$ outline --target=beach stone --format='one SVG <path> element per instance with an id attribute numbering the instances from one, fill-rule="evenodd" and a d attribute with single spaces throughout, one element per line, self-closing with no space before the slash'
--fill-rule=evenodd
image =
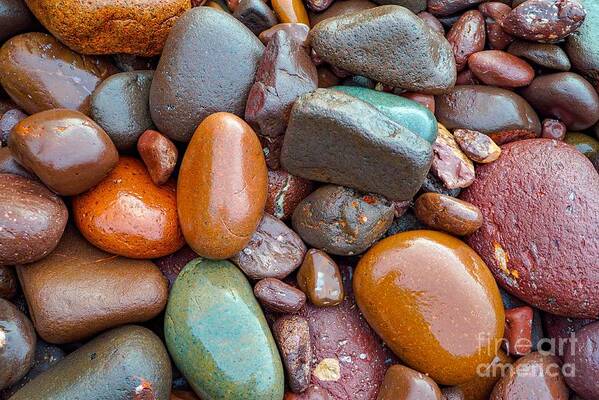
<path id="1" fill-rule="evenodd" d="M 205 119 L 198 127 L 184 155 L 178 178 L 177 201 L 179 218 L 185 238 L 190 247 L 201 256 L 216 259 L 225 259 L 234 256 L 247 246 L 260 222 L 266 201 L 267 193 L 267 170 L 259 140 L 251 127 L 240 118 L 230 113 L 216 113 Z"/>
<path id="2" fill-rule="evenodd" d="M 599 121 L 599 94 L 588 81 L 578 74 L 570 72 L 562 72 L 540 76 L 534 79 L 530 85 L 521 92 L 522 96 L 531 104 L 542 118 L 555 118 L 561 121 L 571 130 L 577 131 L 589 128 Z"/>
<path id="3" fill-rule="evenodd" d="M 391 86 L 426 93 L 443 93 L 455 85 L 456 75 L 455 63 L 451 47 L 445 38 L 435 32 L 421 19 L 405 8 L 393 5 L 388 5 L 333 18 L 318 24 L 310 32 L 309 39 L 311 46 L 323 60 L 354 74 L 362 75 Z M 355 51 L 361 49 L 377 49 L 377 51 Z"/>
<path id="4" fill-rule="evenodd" d="M 169 289 L 171 288 L 182 269 L 191 261 L 199 257 L 190 247 L 186 245 L 176 252 L 169 255 L 152 260 L 158 267 L 163 274 L 167 278 L 169 285 Z"/>
<path id="5" fill-rule="evenodd" d="M 307 253 L 301 266 L 297 274 L 297 283 L 300 288 L 308 297 L 312 304 L 321 307 L 338 305 L 343 301 L 344 297 L 343 283 L 339 269 L 336 263 L 323 251 L 316 249 L 310 249 Z"/>
<path id="6" fill-rule="evenodd" d="M 123 72 L 130 72 L 138 70 L 155 70 L 158 62 L 159 57 L 142 57 L 129 54 L 118 53 L 112 55 L 112 59 L 115 64 L 117 68 Z"/>
<path id="7" fill-rule="evenodd" d="M 239 21 L 229 14 L 207 7 L 197 7 L 188 11 L 178 19 L 171 31 L 153 78 L 150 93 L 150 106 L 151 116 L 159 131 L 176 141 L 188 142 L 198 125 L 209 115 L 221 111 L 233 113 L 239 116 L 243 116 L 247 99 L 264 47 L 257 37 Z M 197 59 L 196 54 L 210 54 L 210 56 Z M 230 54 L 234 54 L 239 62 L 232 62 Z"/>
<path id="8" fill-rule="evenodd" d="M 257 36 L 262 32 L 277 24 L 278 20 L 274 12 L 270 9 L 266 3 L 261 0 L 241 0 L 238 6 L 232 15 L 241 22 Z"/>
<path id="9" fill-rule="evenodd" d="M 131 258 L 153 258 L 165 256 L 179 250 L 184 244 L 184 239 L 178 222 L 175 185 L 173 181 L 160 187 L 156 186 L 152 181 L 142 162 L 132 157 L 121 157 L 117 165 L 105 179 L 92 189 L 73 198 L 72 203 L 74 219 L 83 236 L 95 246 L 107 252 Z"/>
<path id="10" fill-rule="evenodd" d="M 392 200 L 408 200 L 415 194 L 422 183 L 430 166 L 432 155 L 430 144 L 404 127 L 387 118 L 374 107 L 350 95 L 332 89 L 319 89 L 314 92 L 300 97 L 293 106 L 289 123 L 285 136 L 281 156 L 282 166 L 290 173 L 307 179 L 344 185 L 366 192 L 374 192 L 385 196 Z"/>
<path id="11" fill-rule="evenodd" d="M 380 196 L 369 194 L 362 194 L 352 189 L 333 185 L 326 185 L 316 190 L 303 200 L 295 210 L 292 219 L 293 228 L 307 244 L 331 254 L 340 255 L 355 255 L 363 252 L 382 236 L 392 223 L 394 215 L 394 209 L 392 203 Z"/>
<path id="12" fill-rule="evenodd" d="M 71 227 L 67 229 L 56 249 L 45 258 L 35 263 L 17 267 L 17 271 L 36 331 L 45 341 L 56 344 L 68 343 L 86 339 L 107 329 L 126 324 L 144 322 L 157 316 L 165 307 L 168 294 L 167 281 L 155 265 L 150 261 L 115 257 L 92 246 L 75 229 Z"/>
<path id="13" fill-rule="evenodd" d="M 481 212 L 476 206 L 458 199 L 438 193 L 424 193 L 417 198 L 414 205 L 414 210 L 415 214 L 419 220 L 431 228 L 441 230 L 457 236 L 463 236 L 472 234 L 483 224 L 483 218 Z"/>
<path id="14" fill-rule="evenodd" d="M 376 0 L 375 3 L 382 5 L 395 5 L 404 7 L 408 9 L 414 13 L 418 13 L 427 9 L 427 0 Z"/>
<path id="15" fill-rule="evenodd" d="M 22 166 L 18 162 L 8 147 L 2 147 L 0 150 L 0 174 L 9 174 L 18 175 L 30 179 L 37 180 L 37 178 L 28 171 Z"/>
<path id="16" fill-rule="evenodd" d="M 274 216 L 282 220 L 286 220 L 290 218 L 297 205 L 314 190 L 314 185 L 308 180 L 294 176 L 283 170 L 268 170 L 268 194 L 265 208 L 265 212 Z"/>
<path id="17" fill-rule="evenodd" d="M 504 31 L 499 22 L 504 19 L 513 9 L 507 4 L 499 2 L 482 2 L 478 8 L 485 17 L 485 21 L 487 36 L 487 41 L 490 49 L 501 50 L 505 50 L 516 38 Z"/>
<path id="18" fill-rule="evenodd" d="M 453 190 L 468 187 L 475 179 L 475 170 L 474 165 L 461 149 L 453 136 L 443 125 L 438 124 L 438 135 L 433 147 L 433 159 L 431 167 L 432 175 L 437 177 L 442 185 L 435 185 L 436 181 L 428 182 L 428 178 L 423 185 L 426 191 L 440 192 L 451 195 L 453 193 L 445 193 L 446 189 Z M 434 190 L 437 186 L 440 190 Z M 427 174 L 430 178 L 431 173 Z"/>
<path id="19" fill-rule="evenodd" d="M 311 26 L 313 27 L 323 20 L 335 17 L 373 8 L 378 5 L 368 0 L 337 0 L 332 3 L 332 5 L 323 12 L 319 13 L 310 13 Z"/>
<path id="20" fill-rule="evenodd" d="M 288 35 L 290 37 L 299 44 L 305 47 L 309 31 L 309 26 L 301 23 L 278 23 L 270 28 L 263 31 L 259 34 L 259 38 L 266 47 L 268 42 L 275 36 L 277 32 L 282 30 L 286 32 Z"/>
<path id="21" fill-rule="evenodd" d="M 139 138 L 137 142 L 137 149 L 153 181 L 157 185 L 161 185 L 166 183 L 175 169 L 178 158 L 178 152 L 177 148 L 173 142 L 159 132 L 152 130 L 146 130 Z"/>
<path id="22" fill-rule="evenodd" d="M 24 113 L 18 109 L 10 109 L 2 114 L 0 118 L 0 147 L 8 146 L 8 141 L 11 131 L 17 123 L 26 118 L 27 114 Z"/>
<path id="23" fill-rule="evenodd" d="M 271 4 L 274 10 L 277 15 L 280 22 L 285 23 L 301 23 L 306 25 L 310 25 L 309 17 L 302 1 L 300 0 L 272 0 Z"/>
<path id="24" fill-rule="evenodd" d="M 468 57 L 468 66 L 476 78 L 488 85 L 509 88 L 521 87 L 529 85 L 532 81 L 535 75 L 534 69 L 524 60 L 509 53 L 499 50 L 487 50 L 478 52 Z"/>
<path id="25" fill-rule="evenodd" d="M 118 162 L 118 152 L 111 140 L 104 130 L 90 118 L 77 111 L 65 109 L 54 109 L 37 113 L 22 120 L 13 129 L 8 143 L 12 153 L 20 164 L 37 175 L 46 186 L 58 194 L 65 196 L 78 195 L 93 187 L 105 178 Z"/>
<path id="26" fill-rule="evenodd" d="M 358 306 L 368 322 L 396 355 L 409 367 L 426 374 L 440 384 L 453 385 L 464 383 L 476 376 L 478 365 L 492 361 L 503 336 L 504 324 L 504 312 L 499 291 L 492 275 L 481 258 L 463 242 L 447 234 L 433 231 L 422 230 L 402 233 L 384 239 L 371 248 L 360 260 L 352 281 Z"/>
<path id="27" fill-rule="evenodd" d="M 0 233 L 0 265 L 6 265 L 21 264 L 36 261 L 44 257 L 56 247 L 64 231 L 68 217 L 68 212 L 63 200 L 51 192 L 39 182 L 19 176 L 10 174 L 0 174 Z"/>
<path id="28" fill-rule="evenodd" d="M 452 27 L 447 34 L 447 39 L 452 47 L 456 63 L 457 70 L 462 71 L 467 65 L 469 56 L 484 50 L 486 40 L 485 25 L 485 20 L 482 14 L 477 10 L 471 10 L 464 13 Z"/>
<path id="29" fill-rule="evenodd" d="M 283 313 L 296 313 L 306 304 L 306 295 L 300 290 L 276 278 L 266 278 L 259 281 L 254 287 L 254 295 L 263 306 L 273 311 Z"/>
<path id="30" fill-rule="evenodd" d="M 168 34 L 178 17 L 191 6 L 189 0 L 138 1 L 130 0 L 86 2 L 64 0 L 60 2 L 49 0 L 25 0 L 28 6 L 41 23 L 58 39 L 76 52 L 83 54 L 105 54 L 122 53 L 149 56 L 160 54 Z M 66 8 L 69 12 L 65 13 Z"/>
<path id="31" fill-rule="evenodd" d="M 36 335 L 30 320 L 10 302 L 0 297 L 0 390 L 12 385 L 21 379 L 30 369 L 33 363 L 36 344 Z"/>
<path id="32" fill-rule="evenodd" d="M 571 67 L 571 64 L 567 54 L 560 46 L 553 44 L 530 42 L 519 40 L 510 44 L 507 50 L 510 54 L 527 59 L 542 67 L 560 71 L 569 71 Z"/>
<path id="33" fill-rule="evenodd" d="M 489 163 L 494 161 L 501 155 L 501 148 L 489 137 L 479 132 L 465 129 L 455 129 L 452 135 L 463 152 L 472 160 L 479 163 Z"/>
<path id="34" fill-rule="evenodd" d="M 523 306 L 507 309 L 505 311 L 505 317 L 504 346 L 508 354 L 520 356 L 530 353 L 532 346 L 532 330 L 534 311 L 530 306 Z"/>
<path id="35" fill-rule="evenodd" d="M 599 243 L 593 239 L 599 213 L 599 206 L 595 200 L 599 194 L 599 177 L 590 161 L 571 146 L 554 140 L 544 139 L 533 139 L 510 143 L 502 147 L 502 156 L 492 164 L 480 165 L 477 169 L 477 178 L 473 185 L 461 193 L 460 198 L 479 207 L 485 220 L 481 228 L 466 240 L 489 266 L 499 284 L 508 292 L 536 307 L 551 313 L 574 317 L 596 317 L 599 313 L 599 304 L 592 294 L 599 286 L 592 259 L 599 254 Z M 537 199 L 530 197 L 529 193 L 544 193 L 541 207 Z M 543 268 L 543 274 L 537 274 L 539 268 Z"/>
<path id="36" fill-rule="evenodd" d="M 134 149 L 138 139 L 144 131 L 153 127 L 153 123 L 150 115 L 149 104 L 149 93 L 154 71 L 133 71 L 119 73 L 111 76 L 101 83 L 92 94 L 91 103 L 91 116 L 106 132 L 120 151 L 130 151 Z"/>
<path id="37" fill-rule="evenodd" d="M 0 266 L 0 298 L 8 299 L 12 297 L 16 294 L 18 285 L 16 275 L 12 266 Z"/>
<path id="38" fill-rule="evenodd" d="M 20 33 L 35 30 L 38 24 L 23 0 L 2 0 L 0 3 L 0 43 L 1 43 Z"/>
<path id="39" fill-rule="evenodd" d="M 45 33 L 31 32 L 13 37 L 0 48 L 0 84 L 19 107 L 28 114 L 33 114 L 38 112 L 55 108 L 65 108 L 80 111 L 89 116 L 91 94 L 100 83 L 109 76 L 116 72 L 116 68 L 105 59 L 93 56 L 86 56 L 75 53 L 53 37 Z"/>
<path id="40" fill-rule="evenodd" d="M 581 25 L 585 19 L 586 13 L 579 1 L 575 0 L 528 0 L 514 8 L 507 16 L 500 21 L 501 26 L 503 30 L 512 35 L 527 40 L 541 42 L 556 42 L 566 37 L 571 33 L 576 31 Z"/>
<path id="41" fill-rule="evenodd" d="M 583 327 L 576 331 L 575 337 L 577 341 L 569 343 L 564 354 L 564 363 L 572 366 L 572 370 L 576 373 L 566 375 L 565 379 L 568 386 L 584 399 L 592 399 L 599 396 L 599 385 L 594 378 L 599 370 L 599 352 L 597 349 L 596 344 L 599 339 L 599 324 L 596 321 Z"/>
<path id="42" fill-rule="evenodd" d="M 277 218 L 265 213 L 248 244 L 235 256 L 231 257 L 231 261 L 237 265 L 250 279 L 276 278 L 283 279 L 300 266 L 307 250 L 300 237 L 283 222 Z"/>
<path id="43" fill-rule="evenodd" d="M 563 140 L 567 132 L 567 128 L 565 124 L 559 120 L 553 119 L 544 119 L 542 123 L 542 132 L 541 137 L 543 138 L 559 140 Z"/>
<path id="44" fill-rule="evenodd" d="M 165 316 L 165 339 L 170 355 L 193 389 L 202 399 L 214 400 L 226 397 L 251 400 L 278 400 L 283 397 L 284 389 L 283 369 L 276 345 L 260 307 L 245 276 L 232 263 L 225 261 L 213 261 L 199 258 L 189 263 L 180 274 L 172 288 Z"/>
<path id="45" fill-rule="evenodd" d="M 279 318 L 273 323 L 273 334 L 280 350 L 287 376 L 288 383 L 291 390 L 296 393 L 300 393 L 306 390 L 310 383 L 310 370 L 312 358 L 312 346 L 309 329 L 309 325 L 306 319 L 298 316 L 285 315 Z"/>
<path id="46" fill-rule="evenodd" d="M 578 0 L 583 6 L 587 14 L 585 20 L 578 30 L 567 37 L 564 48 L 574 68 L 579 71 L 593 83 L 596 89 L 599 89 L 599 44 L 596 39 L 599 34 L 599 3 L 592 0 Z"/>
<path id="47" fill-rule="evenodd" d="M 445 186 L 444 182 L 439 179 L 433 172 L 429 172 L 418 193 L 429 193 L 429 192 L 442 194 L 454 197 L 458 196 L 461 190 L 461 188 L 449 189 Z"/>
<path id="48" fill-rule="evenodd" d="M 442 400 L 442 396 L 441 391 L 436 383 L 429 377 L 419 372 L 401 365 L 392 365 L 387 371 L 378 396 L 376 400 Z"/>
<path id="49" fill-rule="evenodd" d="M 306 49 L 300 43 L 285 32 L 281 31 L 276 33 L 269 42 L 264 52 L 256 73 L 255 81 L 249 93 L 245 111 L 245 119 L 260 135 L 274 137 L 284 135 L 293 103 L 300 96 L 318 88 L 318 77 L 316 68 L 312 62 Z"/>
<path id="50" fill-rule="evenodd" d="M 521 398 L 529 398 L 553 400 L 567 400 L 569 397 L 569 391 L 564 381 L 560 368 L 561 363 L 557 357 L 534 352 L 521 358 L 514 363 L 512 368 L 508 370 L 507 374 L 496 385 L 491 395 L 490 400 L 509 400 Z"/>
<path id="51" fill-rule="evenodd" d="M 437 133 L 437 123 L 433 113 L 428 109 L 420 104 L 404 97 L 371 89 L 354 86 L 334 86 L 332 89 L 348 94 L 373 106 L 387 117 L 398 124 L 407 128 L 430 143 L 434 143 Z"/>
<path id="52" fill-rule="evenodd" d="M 471 7 L 486 0 L 428 0 L 428 6 L 427 10 L 434 15 L 439 16 L 449 16 L 458 13 L 463 10 Z"/>
<path id="53" fill-rule="evenodd" d="M 528 102 L 518 95 L 505 89 L 486 86 L 472 85 L 457 86 L 446 94 L 436 96 L 436 110 L 435 114 L 439 122 L 451 130 L 457 128 L 475 130 L 488 135 L 494 133 L 510 131 L 526 131 L 538 136 L 541 132 L 541 126 L 538 116 Z M 488 106 L 493 103 L 493 107 Z"/>
<path id="54" fill-rule="evenodd" d="M 105 400 L 122 398 L 168 400 L 171 386 L 171 369 L 169 357 L 160 339 L 148 329 L 133 325 L 128 325 L 105 332 L 70 354 L 52 368 L 31 381 L 15 394 L 11 399 L 16 400 L 37 400 L 78 398 Z"/>
<path id="55" fill-rule="evenodd" d="M 568 132 L 564 138 L 564 142 L 569 144 L 573 146 L 588 158 L 592 161 L 599 153 L 599 141 L 590 136 L 581 133 L 573 132 Z"/>

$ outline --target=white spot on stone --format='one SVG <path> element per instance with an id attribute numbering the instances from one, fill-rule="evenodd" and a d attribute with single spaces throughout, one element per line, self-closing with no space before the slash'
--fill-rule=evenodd
<path id="1" fill-rule="evenodd" d="M 314 376 L 316 376 L 319 380 L 324 381 L 336 381 L 340 379 L 340 365 L 338 360 L 333 358 L 325 358 L 317 365 L 313 372 Z"/>

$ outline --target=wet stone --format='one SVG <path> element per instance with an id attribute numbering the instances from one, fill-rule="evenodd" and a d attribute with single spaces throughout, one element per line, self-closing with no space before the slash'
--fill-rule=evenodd
<path id="1" fill-rule="evenodd" d="M 309 325 L 305 318 L 298 316 L 283 316 L 275 321 L 273 325 L 273 334 L 278 345 L 286 372 L 287 376 L 287 381 L 291 390 L 296 393 L 300 393 L 306 390 L 310 383 L 310 370 L 312 358 L 312 346 L 310 334 Z"/>
<path id="2" fill-rule="evenodd" d="M 464 188 L 469 186 L 474 182 L 475 176 L 474 164 L 461 150 L 453 136 L 443 125 L 439 124 L 438 136 L 433 146 L 433 158 L 431 170 L 443 183 L 446 188 L 451 189 Z"/>
<path id="3" fill-rule="evenodd" d="M 0 266 L 0 298 L 8 299 L 12 298 L 16 294 L 18 285 L 16 275 L 12 266 Z"/>
<path id="4" fill-rule="evenodd" d="M 505 311 L 506 321 L 504 336 L 506 341 L 504 344 L 508 354 L 521 356 L 531 352 L 532 344 L 532 334 L 533 316 L 534 312 L 532 308 L 528 306 L 524 306 L 508 309 Z"/>
<path id="5" fill-rule="evenodd" d="M 166 183 L 169 179 L 175 168 L 178 157 L 178 151 L 173 142 L 159 132 L 152 130 L 146 130 L 139 138 L 137 145 L 137 149 L 153 181 L 157 185 L 161 185 Z"/>
<path id="6" fill-rule="evenodd" d="M 500 156 L 501 152 L 500 147 L 496 145 L 490 137 L 479 132 L 465 129 L 457 129 L 453 131 L 453 136 L 459 146 L 466 155 L 472 160 L 479 163 L 489 163 L 495 161 Z"/>
<path id="7" fill-rule="evenodd" d="M 524 58 L 542 67 L 560 71 L 569 71 L 571 67 L 571 64 L 567 54 L 560 46 L 553 44 L 529 42 L 518 40 L 510 45 L 507 50 L 511 54 Z"/>
<path id="8" fill-rule="evenodd" d="M 474 205 L 452 197 L 435 193 L 425 193 L 417 198 L 413 209 L 415 214 L 419 220 L 430 227 L 444 231 L 457 236 L 461 236 L 470 235 L 480 228 L 483 222 L 483 218 L 479 209 Z"/>
<path id="9" fill-rule="evenodd" d="M 302 291 L 275 278 L 266 278 L 259 281 L 254 287 L 254 295 L 264 307 L 276 312 L 285 313 L 294 313 L 299 311 L 305 304 L 306 300 L 306 296 Z"/>
<path id="10" fill-rule="evenodd" d="M 542 123 L 542 130 L 541 137 L 549 139 L 563 140 L 565 136 L 567 131 L 567 127 L 564 123 L 558 120 L 554 119 L 544 119 Z"/>
<path id="11" fill-rule="evenodd" d="M 475 53 L 484 50 L 486 38 L 485 29 L 485 22 L 482 14 L 477 10 L 471 10 L 463 14 L 460 18 L 451 28 L 447 34 L 447 39 L 452 47 L 458 72 L 463 70 L 467 65 L 468 57 Z"/>
<path id="12" fill-rule="evenodd" d="M 238 5 L 233 14 L 233 16 L 241 22 L 257 36 L 263 31 L 277 24 L 277 18 L 273 10 L 270 9 L 266 3 L 261 0 L 241 0 Z"/>
<path id="13" fill-rule="evenodd" d="M 314 187 L 313 183 L 306 179 L 294 176 L 283 170 L 268 170 L 268 194 L 265 208 L 265 212 L 272 215 L 277 218 L 284 220 L 289 219 L 298 204 L 313 191 Z"/>
<path id="14" fill-rule="evenodd" d="M 344 298 L 343 283 L 337 264 L 323 251 L 316 249 L 310 249 L 307 253 L 297 275 L 297 281 L 298 285 L 314 305 L 321 307 L 328 306 L 335 306 L 341 303 Z"/>

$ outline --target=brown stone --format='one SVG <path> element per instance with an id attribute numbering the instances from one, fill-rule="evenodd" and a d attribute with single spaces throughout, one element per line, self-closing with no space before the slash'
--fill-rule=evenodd
<path id="1" fill-rule="evenodd" d="M 306 48 L 285 31 L 281 31 L 276 33 L 268 43 L 264 52 L 256 73 L 255 82 L 250 90 L 245 110 L 245 119 L 260 135 L 274 137 L 284 135 L 292 105 L 299 96 L 317 89 L 318 85 L 318 77 L 316 68 L 312 62 Z"/>
<path id="2" fill-rule="evenodd" d="M 45 258 L 35 263 L 18 267 L 17 271 L 36 330 L 45 341 L 52 343 L 68 343 L 88 338 L 102 331 L 119 325 L 146 321 L 158 315 L 165 307 L 168 293 L 167 282 L 153 262 L 142 260 L 133 260 L 108 254 L 91 245 L 73 228 L 68 228 L 57 248 Z"/>
<path id="3" fill-rule="evenodd" d="M 81 233 L 94 245 L 107 252 L 131 258 L 152 258 L 161 257 L 175 252 L 185 244 L 178 222 L 175 183 L 171 182 L 159 187 L 154 184 L 142 162 L 132 157 L 121 157 L 116 167 L 105 179 L 92 189 L 74 198 L 72 202 L 74 218 Z"/>
<path id="4" fill-rule="evenodd" d="M 284 138 L 284 136 L 274 137 L 275 138 L 259 135 L 258 135 L 262 148 L 267 165 L 269 169 L 274 170 L 278 170 L 280 167 L 280 159 Z"/>
<path id="5" fill-rule="evenodd" d="M 287 32 L 291 38 L 301 45 L 306 46 L 306 41 L 308 36 L 309 30 L 309 26 L 301 23 L 280 23 L 275 25 L 270 28 L 265 30 L 260 33 L 259 38 L 265 46 L 269 44 L 268 43 L 275 35 L 278 31 L 282 30 Z"/>
<path id="6" fill-rule="evenodd" d="M 280 22 L 285 23 L 299 23 L 307 25 L 310 25 L 310 21 L 306 10 L 302 1 L 300 0 L 272 0 L 271 3 L 274 10 L 278 17 Z"/>
<path id="7" fill-rule="evenodd" d="M 576 0 L 529 0 L 516 7 L 504 18 L 500 21 L 502 29 L 512 35 L 523 39 L 540 42 L 555 42 L 567 36 L 578 29 L 585 19 L 586 13 L 581 4 Z"/>
<path id="8" fill-rule="evenodd" d="M 494 389 L 489 400 L 514 400 L 524 398 L 528 399 L 530 398 L 548 400 L 567 400 L 569 397 L 569 391 L 564 381 L 564 378 L 561 372 L 561 361 L 555 356 L 544 355 L 535 352 L 521 358 L 513 364 L 513 367 L 509 369 L 507 375 L 502 378 L 497 384 Z"/>
<path id="9" fill-rule="evenodd" d="M 475 378 L 461 385 L 450 387 L 454 396 L 462 396 L 455 399 L 449 397 L 443 400 L 488 400 L 491 393 L 496 384 L 510 367 L 514 360 L 506 354 L 503 350 L 499 349 L 495 358 L 490 363 L 481 366 Z"/>
<path id="10" fill-rule="evenodd" d="M 439 128 L 437 137 L 433 145 L 433 160 L 431 170 L 444 184 L 446 188 L 450 189 L 463 188 L 467 187 L 474 182 L 475 176 L 474 166 L 471 160 L 462 152 L 453 136 L 443 125 L 439 124 Z"/>
<path id="11" fill-rule="evenodd" d="M 527 306 L 513 308 L 505 310 L 505 329 L 504 334 L 506 350 L 508 354 L 521 356 L 531 352 L 532 344 L 532 331 L 533 309 Z"/>
<path id="12" fill-rule="evenodd" d="M 435 112 L 435 97 L 432 95 L 414 92 L 405 92 L 400 95 L 416 102 L 426 107 L 433 113 Z"/>
<path id="13" fill-rule="evenodd" d="M 565 124 L 559 120 L 553 119 L 544 119 L 542 123 L 542 130 L 541 137 L 549 139 L 563 140 L 567 132 L 567 128 Z"/>
<path id="14" fill-rule="evenodd" d="M 417 14 L 430 28 L 441 35 L 445 36 L 445 31 L 442 24 L 441 23 L 437 17 L 426 11 L 422 11 Z"/>
<path id="15" fill-rule="evenodd" d="M 91 56 L 85 56 L 75 53 L 48 34 L 32 32 L 14 37 L 5 43 L 0 50 L 0 82 L 5 90 L 20 108 L 30 115 L 38 112 L 55 108 L 64 108 L 76 110 L 88 115 L 90 111 L 90 103 L 91 95 L 96 87 L 106 78 L 118 70 L 103 58 Z"/>
<path id="16" fill-rule="evenodd" d="M 342 15 L 353 13 L 359 11 L 376 7 L 376 4 L 368 0 L 336 0 L 328 9 L 320 13 L 311 13 L 310 16 L 311 26 L 314 26 L 323 20 Z"/>
<path id="17" fill-rule="evenodd" d="M 437 384 L 429 377 L 417 371 L 401 365 L 392 365 L 387 371 L 378 395 L 377 400 L 441 400 L 442 396 L 441 392 Z"/>
<path id="18" fill-rule="evenodd" d="M 476 131 L 465 129 L 457 129 L 453 131 L 453 136 L 456 142 L 464 153 L 472 160 L 479 163 L 489 163 L 494 161 L 501 155 L 501 148 L 488 136 Z"/>
<path id="19" fill-rule="evenodd" d="M 479 5 L 479 10 L 485 17 L 488 44 L 491 49 L 502 50 L 506 48 L 509 44 L 515 40 L 515 38 L 507 33 L 501 28 L 500 21 L 511 12 L 512 8 L 508 5 L 500 2 L 485 2 Z"/>
<path id="20" fill-rule="evenodd" d="M 465 69 L 458 73 L 456 83 L 458 85 L 476 85 L 480 84 L 480 82 L 469 69 Z"/>
<path id="21" fill-rule="evenodd" d="M 268 194 L 265 209 L 266 212 L 280 219 L 285 220 L 289 219 L 298 204 L 313 191 L 314 187 L 313 183 L 306 179 L 294 176 L 283 170 L 268 170 Z"/>
<path id="22" fill-rule="evenodd" d="M 306 300 L 306 296 L 302 291 L 275 278 L 266 278 L 259 281 L 254 287 L 254 294 L 263 306 L 273 311 L 283 313 L 294 313 L 299 311 L 305 304 Z"/>
<path id="23" fill-rule="evenodd" d="M 184 155 L 178 178 L 177 206 L 182 229 L 186 240 L 190 247 L 201 256 L 209 258 L 224 259 L 234 256 L 248 244 L 262 217 L 267 195 L 267 168 L 258 138 L 251 128 L 241 118 L 229 113 L 217 113 L 209 116 L 198 126 Z"/>
<path id="24" fill-rule="evenodd" d="M 277 24 L 278 20 L 275 14 L 265 2 L 261 0 L 241 0 L 238 5 L 233 14 L 233 16 L 241 22 L 257 36 L 262 32 Z"/>
<path id="25" fill-rule="evenodd" d="M 13 297 L 17 291 L 17 279 L 14 271 L 12 266 L 0 266 L 0 298 L 8 299 Z"/>
<path id="26" fill-rule="evenodd" d="M 230 258 L 250 279 L 276 278 L 283 279 L 300 266 L 307 249 L 301 238 L 282 221 L 265 213 L 247 245 L 237 254 Z"/>
<path id="27" fill-rule="evenodd" d="M 503 336 L 504 322 L 504 313 L 499 291 L 492 275 L 480 257 L 463 242 L 447 234 L 433 231 L 420 230 L 401 233 L 382 240 L 374 246 L 361 259 L 352 279 L 357 303 L 366 319 L 384 341 L 406 365 L 428 375 L 439 384 L 452 385 L 464 383 L 476 376 L 478 366 L 493 359 Z"/>
<path id="28" fill-rule="evenodd" d="M 8 141 L 11 131 L 16 124 L 28 116 L 18 109 L 10 109 L 2 114 L 0 118 L 0 147 L 7 146 Z"/>
<path id="29" fill-rule="evenodd" d="M 149 56 L 160 54 L 168 34 L 180 14 L 191 7 L 190 0 L 163 0 L 159 1 L 147 0 L 138 1 L 132 0 L 120 0 L 116 1 L 102 0 L 92 2 L 41 0 L 25 0 L 28 6 L 41 23 L 58 39 L 76 52 L 83 54 L 107 54 L 122 53 Z"/>
<path id="30" fill-rule="evenodd" d="M 118 152 L 112 141 L 103 129 L 88 117 L 77 111 L 62 109 L 53 109 L 35 114 L 22 120 L 13 128 L 8 145 L 16 159 L 24 166 L 35 173 L 45 185 L 58 194 L 65 196 L 70 196 L 80 194 L 93 187 L 106 177 L 115 166 L 118 160 Z"/>
<path id="31" fill-rule="evenodd" d="M 161 185 L 167 182 L 175 168 L 178 157 L 178 150 L 172 141 L 159 132 L 152 130 L 146 130 L 139 138 L 137 144 L 137 149 L 153 181 L 157 185 Z"/>
<path id="32" fill-rule="evenodd" d="M 452 197 L 436 193 L 424 193 L 416 200 L 414 208 L 415 214 L 421 222 L 435 229 L 441 230 L 459 236 L 470 235 L 480 228 L 483 222 L 483 218 L 479 209 L 474 205 Z"/>
<path id="33" fill-rule="evenodd" d="M 463 14 L 451 28 L 447 34 L 447 39 L 451 45 L 455 57 L 457 70 L 460 71 L 466 67 L 469 56 L 477 52 L 484 50 L 486 38 L 485 29 L 485 24 L 483 16 L 478 10 L 470 10 Z"/>
<path id="34" fill-rule="evenodd" d="M 327 9 L 332 4 L 334 0 L 306 0 L 306 4 L 309 9 L 316 12 L 321 12 Z"/>
<path id="35" fill-rule="evenodd" d="M 51 192 L 39 182 L 19 176 L 10 174 L 0 174 L 0 265 L 9 265 L 33 262 L 42 258 L 52 251 L 58 243 L 66 225 L 68 217 L 68 211 L 62 199 Z"/>
<path id="36" fill-rule="evenodd" d="M 321 307 L 338 305 L 343 301 L 344 297 L 343 283 L 339 269 L 337 265 L 325 252 L 315 249 L 310 249 L 306 254 L 305 258 L 298 272 L 297 277 L 298 285 L 314 305 Z"/>
<path id="37" fill-rule="evenodd" d="M 428 0 L 428 6 L 427 10 L 431 13 L 438 16 L 448 16 L 457 13 L 474 5 L 481 3 L 486 0 Z"/>
<path id="38" fill-rule="evenodd" d="M 487 85 L 510 88 L 520 87 L 529 85 L 535 75 L 534 69 L 524 60 L 509 53 L 499 50 L 485 50 L 471 55 L 468 59 L 468 66 L 470 70 L 478 79 Z"/>
<path id="39" fill-rule="evenodd" d="M 275 321 L 273 325 L 273 334 L 278 345 L 287 375 L 287 382 L 290 388 L 293 392 L 300 393 L 306 390 L 310 383 L 310 366 L 312 359 L 312 345 L 310 335 L 309 325 L 305 318 L 297 316 L 283 316 Z"/>
<path id="40" fill-rule="evenodd" d="M 0 298 L 0 390 L 10 386 L 18 381 L 28 372 L 31 367 L 33 362 L 36 343 L 36 335 L 32 325 L 28 318 L 11 303 L 4 299 Z"/>
<path id="41" fill-rule="evenodd" d="M 169 283 L 169 289 L 171 288 L 182 269 L 191 261 L 199 257 L 199 255 L 186 245 L 176 252 L 160 258 L 152 260 L 158 266 L 160 270 L 167 279 Z"/>

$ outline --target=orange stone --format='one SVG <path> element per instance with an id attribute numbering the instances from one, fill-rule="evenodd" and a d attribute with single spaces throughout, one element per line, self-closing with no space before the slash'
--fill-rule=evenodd
<path id="1" fill-rule="evenodd" d="M 392 365 L 386 372 L 384 379 L 381 385 L 377 400 L 442 400 L 442 395 L 438 386 L 432 379 L 425 375 L 416 371 L 401 365 Z"/>
<path id="2" fill-rule="evenodd" d="M 184 236 L 190 247 L 201 256 L 213 259 L 227 259 L 237 254 L 246 246 L 261 220 L 267 197 L 267 172 L 266 163 L 258 137 L 248 124 L 234 114 L 219 112 L 206 117 L 195 131 L 183 158 L 178 178 L 177 199 L 179 218 Z"/>
<path id="3" fill-rule="evenodd" d="M 281 23 L 300 23 L 305 25 L 310 26 L 310 22 L 305 6 L 301 0 L 272 0 L 271 4 Z"/>
<path id="4" fill-rule="evenodd" d="M 77 226 L 86 239 L 99 248 L 107 252 L 131 258 L 155 258 L 165 256 L 179 250 L 185 243 L 178 223 L 175 184 L 172 180 L 160 187 L 155 185 L 141 161 L 131 157 L 121 157 L 117 165 L 107 177 L 92 189 L 73 198 L 73 213 Z"/>
<path id="5" fill-rule="evenodd" d="M 455 385 L 467 382 L 476 376 L 478 366 L 487 364 L 494 358 L 503 336 L 504 324 L 504 310 L 498 288 L 491 273 L 480 257 L 462 241 L 444 233 L 424 230 L 403 232 L 383 240 L 371 248 L 361 259 L 355 272 L 353 283 L 357 303 L 368 322 L 394 352 L 408 366 L 431 377 L 439 384 Z"/>

